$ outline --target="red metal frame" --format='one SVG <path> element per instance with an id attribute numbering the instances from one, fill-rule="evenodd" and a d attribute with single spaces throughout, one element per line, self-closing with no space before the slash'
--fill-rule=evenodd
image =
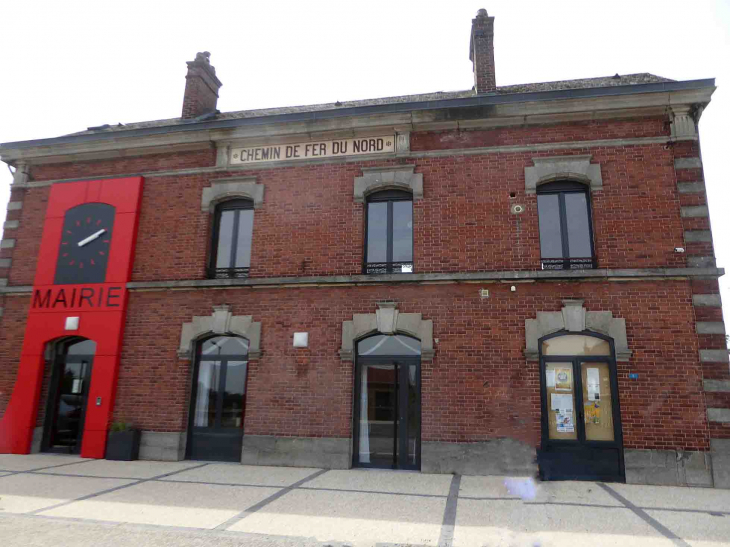
<path id="1" fill-rule="evenodd" d="M 104 458 L 108 427 L 113 412 L 128 295 L 126 285 L 130 278 L 136 241 L 143 182 L 142 176 L 56 184 L 51 189 L 22 350 L 15 386 L 8 406 L 0 424 L 0 453 L 26 454 L 30 452 L 37 416 L 45 364 L 44 352 L 47 342 L 71 335 L 92 339 L 97 343 L 80 455 L 87 458 Z M 64 217 L 67 210 L 85 203 L 105 203 L 115 207 L 114 229 L 104 283 L 83 285 L 53 285 Z M 113 298 L 93 298 L 93 308 L 86 302 L 71 304 L 71 296 L 75 289 L 79 294 L 82 288 L 93 289 L 95 296 L 103 289 L 103 295 L 113 294 Z M 65 319 L 69 316 L 79 317 L 79 329 L 74 331 L 65 331 Z M 62 288 L 68 305 L 62 305 L 60 298 L 55 307 L 51 305 L 57 298 Z M 49 289 L 53 295 L 49 305 L 42 302 Z"/>

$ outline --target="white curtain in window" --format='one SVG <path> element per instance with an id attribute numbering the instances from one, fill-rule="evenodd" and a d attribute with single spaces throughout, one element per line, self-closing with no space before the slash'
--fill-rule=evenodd
<path id="1" fill-rule="evenodd" d="M 194 423 L 196 427 L 208 427 L 208 415 L 210 399 L 210 391 L 211 387 L 218 387 L 213 385 L 215 373 L 218 362 L 210 361 L 201 361 L 199 367 L 197 391 L 197 396 Z"/>
<path id="2" fill-rule="evenodd" d="M 367 375 L 368 367 L 363 365 L 361 375 L 361 390 L 360 413 L 359 444 L 359 463 L 370 463 L 369 427 L 368 414 L 368 386 Z"/>

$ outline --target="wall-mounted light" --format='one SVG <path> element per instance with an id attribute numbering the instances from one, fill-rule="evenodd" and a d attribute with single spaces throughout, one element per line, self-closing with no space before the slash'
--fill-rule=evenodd
<path id="1" fill-rule="evenodd" d="M 308 347 L 308 332 L 295 332 L 293 338 L 293 346 L 296 348 L 304 348 Z"/>
<path id="2" fill-rule="evenodd" d="M 78 330 L 79 326 L 79 317 L 66 317 L 65 322 L 65 330 L 72 331 Z"/>

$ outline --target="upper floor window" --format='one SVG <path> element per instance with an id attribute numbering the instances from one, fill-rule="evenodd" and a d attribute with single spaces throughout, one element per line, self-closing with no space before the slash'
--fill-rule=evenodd
<path id="1" fill-rule="evenodd" d="M 413 273 L 413 224 L 412 195 L 407 192 L 393 190 L 375 193 L 368 197 L 366 205 L 366 234 L 364 266 L 363 270 L 365 274 L 386 273 Z"/>
<path id="2" fill-rule="evenodd" d="M 248 277 L 250 268 L 251 250 L 254 211 L 252 201 L 244 199 L 238 199 L 223 202 L 216 206 L 215 213 L 211 259 L 209 274 L 209 278 L 243 278 Z"/>
<path id="3" fill-rule="evenodd" d="M 542 269 L 591 269 L 596 267 L 593 246 L 590 205 L 588 189 L 584 184 L 570 182 L 555 182 L 539 186 L 537 192 Z"/>

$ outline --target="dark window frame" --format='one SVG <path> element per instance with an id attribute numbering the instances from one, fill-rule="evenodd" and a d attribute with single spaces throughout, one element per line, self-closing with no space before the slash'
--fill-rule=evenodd
<path id="1" fill-rule="evenodd" d="M 560 181 L 543 184 L 537 188 L 537 195 L 557 195 L 561 237 L 562 258 L 548 258 L 542 257 L 542 237 L 540 233 L 541 259 L 542 269 L 557 270 L 562 269 L 566 270 L 577 269 L 597 269 L 597 262 L 595 251 L 593 228 L 591 195 L 589 187 L 581 183 L 569 181 Z M 565 194 L 580 193 L 585 194 L 589 234 L 590 256 L 586 257 L 571 257 L 570 255 Z M 539 197 L 538 199 L 538 225 L 539 223 Z"/>
<path id="2" fill-rule="evenodd" d="M 245 424 L 246 399 L 248 386 L 249 360 L 248 352 L 239 354 L 221 355 L 206 355 L 202 353 L 205 343 L 216 338 L 241 338 L 250 343 L 249 339 L 245 337 L 231 334 L 214 334 L 197 340 L 195 344 L 194 358 L 188 406 L 188 427 L 185 454 L 186 459 L 197 460 L 222 461 L 235 461 L 240 462 L 240 456 Z M 198 378 L 201 362 L 221 362 L 221 372 L 218 382 L 218 394 L 224 393 L 226 384 L 229 361 L 246 361 L 246 373 L 244 379 L 244 393 L 242 403 L 242 420 L 240 428 L 221 427 L 224 397 L 220 395 L 216 401 L 214 426 L 195 426 L 195 408 L 197 404 L 198 392 Z"/>
<path id="3" fill-rule="evenodd" d="M 393 261 L 393 203 L 407 201 L 413 203 L 413 196 L 410 192 L 399 190 L 384 190 L 368 195 L 365 202 L 364 227 L 363 266 L 363 274 L 370 274 L 413 273 L 413 253 L 414 249 L 413 230 L 411 228 L 411 261 Z M 387 203 L 386 251 L 386 262 L 368 262 L 368 238 L 369 234 L 368 227 L 369 208 L 371 203 Z M 401 272 L 402 265 L 411 265 L 411 272 Z M 413 213 L 411 218 L 413 222 Z"/>
<path id="4" fill-rule="evenodd" d="M 252 200 L 241 198 L 219 202 L 215 207 L 213 228 L 211 236 L 211 251 L 208 266 L 208 278 L 213 279 L 240 278 L 248 278 L 250 271 L 250 267 L 240 268 L 235 267 L 238 242 L 238 235 L 240 219 L 240 213 L 235 214 L 232 230 L 230 266 L 225 268 L 217 268 L 217 261 L 218 249 L 220 238 L 220 229 L 221 219 L 223 212 L 233 210 L 233 211 L 250 210 L 254 210 L 254 205 Z"/>

